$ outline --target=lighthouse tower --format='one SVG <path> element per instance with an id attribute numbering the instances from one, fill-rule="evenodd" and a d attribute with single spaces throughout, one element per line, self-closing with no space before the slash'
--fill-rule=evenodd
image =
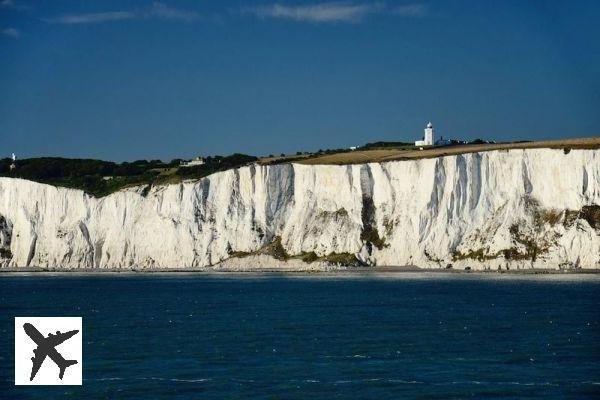
<path id="1" fill-rule="evenodd" d="M 429 122 L 424 130 L 424 139 L 425 145 L 433 145 L 434 143 L 434 130 L 433 126 L 431 122 Z"/>
<path id="2" fill-rule="evenodd" d="M 431 122 L 429 122 L 424 130 L 424 135 L 423 140 L 415 141 L 415 146 L 430 146 L 434 144 L 434 130 L 433 126 Z"/>

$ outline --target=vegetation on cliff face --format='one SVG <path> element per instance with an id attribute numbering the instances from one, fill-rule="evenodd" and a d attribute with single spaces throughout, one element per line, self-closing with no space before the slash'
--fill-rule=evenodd
<path id="1" fill-rule="evenodd" d="M 552 227 L 562 223 L 567 230 L 578 220 L 585 220 L 594 230 L 600 230 L 600 205 L 587 205 L 578 210 L 567 210 L 543 209 L 535 199 L 525 196 L 524 200 L 526 208 L 531 216 L 531 224 L 524 220 L 520 223 L 511 225 L 509 229 L 513 246 L 491 254 L 488 247 L 482 247 L 465 251 L 455 250 L 452 254 L 452 260 L 457 261 L 470 259 L 482 262 L 497 259 L 501 257 L 510 261 L 528 260 L 535 262 L 539 256 L 547 253 L 559 235 L 555 232 L 547 232 L 544 227 L 548 225 Z"/>
<path id="2" fill-rule="evenodd" d="M 280 261 L 286 261 L 292 259 L 300 259 L 306 263 L 319 262 L 324 262 L 332 264 L 337 264 L 347 266 L 358 266 L 360 263 L 354 254 L 348 253 L 336 253 L 334 252 L 323 256 L 319 256 L 314 252 L 303 252 L 299 254 L 293 255 L 288 254 L 281 242 L 281 237 L 276 236 L 272 241 L 256 251 L 251 252 L 229 251 L 230 257 L 241 258 L 257 255 L 268 255 Z"/>
<path id="3" fill-rule="evenodd" d="M 323 262 L 340 265 L 347 266 L 357 266 L 361 265 L 361 264 L 354 254 L 348 253 L 337 253 L 333 252 L 323 256 L 319 256 L 313 252 L 309 252 L 307 253 L 303 253 L 297 256 L 291 258 L 298 258 L 302 259 L 305 263 L 318 262 Z"/>
<path id="4" fill-rule="evenodd" d="M 10 225 L 4 216 L 0 215 L 0 258 L 8 259 L 12 258 L 12 254 L 10 249 L 11 243 L 11 238 L 12 234 Z"/>
<path id="5" fill-rule="evenodd" d="M 363 227 L 360 238 L 364 242 L 369 246 L 373 245 L 379 249 L 382 249 L 388 246 L 383 238 L 381 238 L 376 226 L 375 215 L 375 206 L 371 195 L 364 194 L 362 198 L 361 220 L 362 220 Z"/>
<path id="6" fill-rule="evenodd" d="M 590 205 L 582 207 L 579 213 L 580 217 L 588 222 L 590 226 L 597 230 L 600 230 L 600 205 Z"/>

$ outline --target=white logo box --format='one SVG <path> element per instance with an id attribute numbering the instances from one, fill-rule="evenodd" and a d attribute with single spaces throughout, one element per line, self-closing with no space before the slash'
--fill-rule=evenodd
<path id="1" fill-rule="evenodd" d="M 15 385 L 81 385 L 83 361 L 82 356 L 82 317 L 15 317 Z M 45 348 L 50 349 L 52 356 L 46 355 L 34 378 L 30 380 L 33 366 L 32 357 L 41 357 L 48 352 L 37 350 L 42 354 L 38 355 L 33 351 L 38 349 L 38 345 L 30 336 L 34 336 L 38 341 L 48 344 Z M 53 347 L 52 343 L 44 341 L 49 337 L 57 340 L 67 337 L 68 332 L 72 333 L 61 343 Z M 59 377 L 61 369 L 53 359 L 60 361 L 65 360 L 63 378 Z M 51 350 L 56 349 L 58 356 Z M 30 335 L 26 331 L 25 324 Z M 60 332 L 58 338 L 56 332 Z M 75 330 L 79 332 L 73 334 Z"/>

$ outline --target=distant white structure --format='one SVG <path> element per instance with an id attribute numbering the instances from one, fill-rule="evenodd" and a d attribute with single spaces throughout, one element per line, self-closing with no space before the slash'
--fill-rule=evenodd
<path id="1" fill-rule="evenodd" d="M 12 153 L 12 158 L 11 156 L 13 163 L 16 161 L 16 157 L 15 153 Z"/>
<path id="2" fill-rule="evenodd" d="M 16 163 L 15 165 L 16 160 L 16 156 L 15 153 L 12 153 L 11 159 L 12 157 L 12 162 L 10 166 L 10 170 L 12 171 L 12 170 L 16 169 Z"/>
<path id="3" fill-rule="evenodd" d="M 192 160 L 188 161 L 182 161 L 180 164 L 181 167 L 189 167 L 201 165 L 205 164 L 205 162 L 204 158 L 200 157 L 197 157 Z"/>
<path id="4" fill-rule="evenodd" d="M 415 141 L 415 146 L 430 146 L 434 144 L 434 130 L 433 126 L 431 122 L 429 122 L 424 130 L 424 136 L 423 140 Z"/>

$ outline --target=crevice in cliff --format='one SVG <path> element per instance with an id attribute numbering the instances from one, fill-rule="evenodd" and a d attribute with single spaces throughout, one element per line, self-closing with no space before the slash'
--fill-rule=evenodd
<path id="1" fill-rule="evenodd" d="M 471 179 L 469 183 L 470 192 L 469 201 L 469 209 L 471 210 L 475 209 L 480 199 L 482 191 L 482 176 L 481 172 L 482 168 L 482 155 L 479 153 L 475 153 L 471 155 L 470 171 Z"/>
<path id="2" fill-rule="evenodd" d="M 240 180 L 239 169 L 233 169 L 233 181 L 231 185 L 230 196 L 227 207 L 227 215 L 234 216 L 232 215 L 237 215 L 238 208 L 241 204 L 240 199 Z"/>
<path id="3" fill-rule="evenodd" d="M 444 159 L 440 158 L 436 159 L 435 166 L 434 180 L 433 180 L 430 200 L 427 206 L 427 210 L 430 217 L 427 221 L 432 221 L 439 213 L 439 206 L 442 200 L 443 196 L 446 179 L 446 173 L 445 168 Z M 420 231 L 422 238 L 423 236 L 425 226 L 420 226 Z"/>
<path id="4" fill-rule="evenodd" d="M 152 188 L 152 184 L 150 184 L 143 186 L 143 187 L 140 191 L 140 195 L 145 198 L 147 197 L 150 192 L 150 191 Z"/>
<path id="5" fill-rule="evenodd" d="M 27 259 L 25 265 L 27 267 L 31 266 L 31 261 L 33 260 L 35 253 L 37 242 L 37 235 L 33 232 Z"/>
<path id="6" fill-rule="evenodd" d="M 0 215 L 0 259 L 12 259 L 11 245 L 12 239 L 12 224 L 4 216 Z"/>
<path id="7" fill-rule="evenodd" d="M 347 165 L 345 170 L 348 181 L 348 185 L 349 187 L 353 187 L 353 169 L 351 165 Z"/>
<path id="8" fill-rule="evenodd" d="M 266 191 L 267 189 L 265 212 L 265 226 L 269 229 L 268 236 L 272 235 L 272 232 L 276 232 L 278 227 L 273 225 L 283 224 L 282 218 L 285 214 L 288 208 L 293 204 L 295 189 L 295 172 L 293 164 L 285 164 L 270 167 L 266 183 Z"/>
<path id="9" fill-rule="evenodd" d="M 529 195 L 533 192 L 533 188 L 529 175 L 527 164 L 525 159 L 523 159 L 522 164 L 522 171 L 523 187 L 525 195 Z"/>
<path id="10" fill-rule="evenodd" d="M 366 243 L 369 255 L 372 255 L 372 245 L 376 246 L 379 249 L 383 249 L 386 245 L 385 240 L 379 236 L 376 224 L 375 215 L 376 210 L 372 196 L 373 196 L 373 177 L 369 165 L 362 165 L 360 172 L 360 179 L 362 195 L 362 206 L 361 213 L 362 229 L 360 237 L 362 241 Z"/>
<path id="11" fill-rule="evenodd" d="M 194 218 L 199 230 L 202 231 L 202 226 L 207 220 L 206 216 L 207 202 L 211 185 L 209 178 L 203 178 L 199 184 L 199 190 L 195 191 Z"/>
<path id="12" fill-rule="evenodd" d="M 84 257 L 88 258 L 92 265 L 95 257 L 95 248 L 92 241 L 89 231 L 86 225 L 81 220 L 78 225 L 79 228 L 87 246 L 88 250 L 85 255 Z M 86 264 L 90 264 L 86 261 L 85 265 Z"/>
<path id="13" fill-rule="evenodd" d="M 448 221 L 450 222 L 456 216 L 461 215 L 461 210 L 463 210 L 467 200 L 467 195 L 470 183 L 467 171 L 467 161 L 465 155 L 458 155 L 456 158 L 456 173 L 457 175 L 455 179 L 454 189 L 451 195 L 451 204 L 448 211 Z"/>
<path id="14" fill-rule="evenodd" d="M 104 241 L 105 240 L 101 239 L 97 241 L 96 242 L 93 249 L 93 264 L 96 268 L 101 266 L 102 253 L 102 249 L 104 245 Z"/>

